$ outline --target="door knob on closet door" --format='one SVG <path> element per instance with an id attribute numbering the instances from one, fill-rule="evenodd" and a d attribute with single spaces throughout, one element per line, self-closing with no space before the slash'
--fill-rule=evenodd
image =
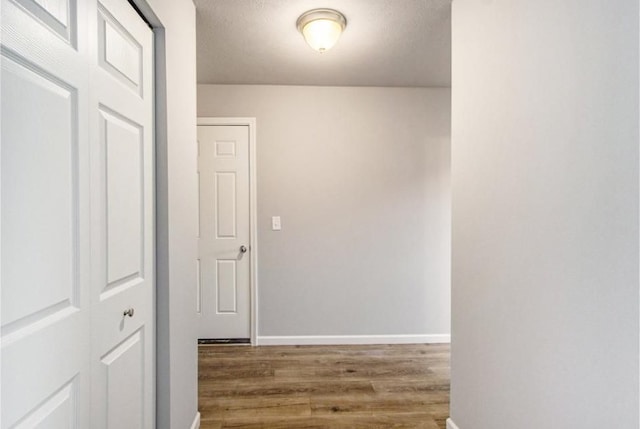
<path id="1" fill-rule="evenodd" d="M 134 315 L 134 309 L 132 308 L 128 308 L 130 309 L 125 310 L 123 314 L 125 316 L 133 317 Z"/>
<path id="2" fill-rule="evenodd" d="M 247 247 L 243 245 L 241 246 L 240 247 L 240 252 L 242 253 L 246 253 L 248 249 L 247 248 Z"/>

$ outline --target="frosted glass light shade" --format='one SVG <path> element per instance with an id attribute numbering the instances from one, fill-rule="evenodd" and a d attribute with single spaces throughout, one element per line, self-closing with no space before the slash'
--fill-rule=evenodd
<path id="1" fill-rule="evenodd" d="M 315 9 L 305 13 L 298 18 L 297 23 L 297 28 L 303 35 L 307 43 L 315 50 L 321 53 L 331 48 L 335 45 L 346 25 L 346 18 L 340 12 L 330 9 Z"/>

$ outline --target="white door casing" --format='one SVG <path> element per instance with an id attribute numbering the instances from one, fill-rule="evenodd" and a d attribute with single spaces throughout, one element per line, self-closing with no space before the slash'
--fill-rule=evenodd
<path id="1" fill-rule="evenodd" d="M 153 307 L 153 89 L 152 33 L 125 0 L 104 0 L 100 5 L 94 0 L 2 0 L 2 53 L 1 262 L 1 301 L 2 403 L 0 427 L 103 428 L 150 428 L 154 426 Z M 134 317 L 123 318 L 124 308 L 135 308 Z"/>
<path id="2" fill-rule="evenodd" d="M 219 120 L 200 118 L 198 129 L 199 155 L 199 218 L 198 305 L 199 327 L 198 338 L 205 339 L 236 338 L 255 339 L 255 277 L 255 266 L 256 244 L 254 228 L 255 214 L 254 190 L 255 168 L 254 152 L 255 122 L 251 120 Z"/>

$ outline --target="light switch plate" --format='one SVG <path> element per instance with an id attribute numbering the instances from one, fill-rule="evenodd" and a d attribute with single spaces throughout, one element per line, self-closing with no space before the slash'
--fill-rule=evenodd
<path id="1" fill-rule="evenodd" d="M 277 230 L 281 230 L 281 220 L 280 216 L 273 216 L 272 219 L 272 230 L 277 231 Z"/>

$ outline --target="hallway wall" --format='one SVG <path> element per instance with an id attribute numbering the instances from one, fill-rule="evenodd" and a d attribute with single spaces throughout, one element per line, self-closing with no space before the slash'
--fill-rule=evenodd
<path id="1" fill-rule="evenodd" d="M 452 390 L 451 417 L 460 429 L 616 428 L 638 428 L 639 248 L 639 166 L 638 1 L 578 0 L 555 1 L 499 0 L 457 0 L 453 2 L 452 176 L 453 180 Z"/>
<path id="2" fill-rule="evenodd" d="M 449 176 L 450 112 L 450 89 L 401 88 L 204 85 L 198 86 L 198 115 L 216 117 L 248 116 L 257 118 L 258 220 L 259 259 L 259 337 L 289 336 L 302 337 L 372 335 L 418 335 L 447 340 L 449 334 L 450 282 L 450 180 Z M 282 216 L 282 231 L 271 231 L 271 216 Z"/>
<path id="3" fill-rule="evenodd" d="M 156 120 L 160 126 L 156 135 L 156 196 L 157 250 L 156 256 L 157 278 L 156 292 L 157 324 L 155 335 L 157 355 L 157 378 L 156 425 L 157 429 L 191 428 L 197 418 L 197 349 L 195 303 L 196 278 L 194 261 L 197 257 L 197 211 L 196 65 L 195 6 L 191 0 L 134 0 L 136 4 L 156 28 L 156 51 L 164 54 L 155 57 L 157 71 L 156 82 L 156 93 L 161 98 L 159 106 L 166 105 L 166 109 L 156 110 Z"/>

